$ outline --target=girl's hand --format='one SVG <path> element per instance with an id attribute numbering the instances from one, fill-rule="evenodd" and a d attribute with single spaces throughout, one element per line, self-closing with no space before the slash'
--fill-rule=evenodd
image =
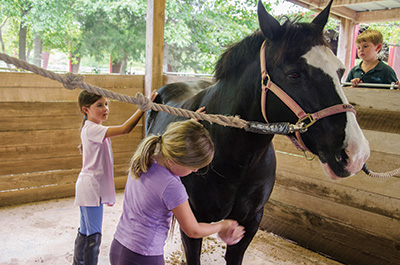
<path id="1" fill-rule="evenodd" d="M 200 113 L 204 113 L 205 114 L 206 113 L 205 108 L 206 107 L 200 107 L 200 108 L 195 111 L 195 112 Z M 194 121 L 199 122 L 199 120 L 197 119 L 191 119 Z"/>
<path id="2" fill-rule="evenodd" d="M 359 83 L 361 83 L 363 82 L 359 79 L 361 78 L 354 78 L 356 79 L 352 79 L 351 82 L 354 87 L 357 87 Z"/>
<path id="3" fill-rule="evenodd" d="M 238 221 L 230 220 L 223 220 L 222 223 L 223 227 L 218 234 L 219 237 L 228 245 L 233 245 L 238 243 L 244 236 L 245 231 L 243 226 L 241 226 L 236 222 Z"/>

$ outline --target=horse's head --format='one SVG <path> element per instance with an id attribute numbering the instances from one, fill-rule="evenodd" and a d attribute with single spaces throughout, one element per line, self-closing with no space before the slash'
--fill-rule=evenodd
<path id="1" fill-rule="evenodd" d="M 282 25 L 270 15 L 266 11 L 260 0 L 258 6 L 258 13 L 260 28 L 266 40 L 265 56 L 266 68 L 273 83 L 277 85 L 307 113 L 312 114 L 336 105 L 341 106 L 348 106 L 348 101 L 342 89 L 340 80 L 344 71 L 344 67 L 340 60 L 335 56 L 328 46 L 323 36 L 323 30 L 328 18 L 332 1 L 328 5 L 311 23 L 294 23 L 287 21 Z M 355 112 L 345 111 L 323 117 L 307 129 L 309 130 L 302 134 L 301 138 L 306 148 L 319 157 L 325 172 L 332 178 L 351 176 L 359 172 L 370 154 L 369 145 L 357 122 Z M 273 93 L 268 92 L 266 97 L 266 113 L 270 122 L 278 122 L 283 121 L 283 117 L 290 117 L 285 119 L 293 123 L 297 122 L 298 118 L 289 107 Z"/>

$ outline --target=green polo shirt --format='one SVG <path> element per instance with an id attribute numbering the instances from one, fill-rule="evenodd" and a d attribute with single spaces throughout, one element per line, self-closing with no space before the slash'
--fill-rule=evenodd
<path id="1" fill-rule="evenodd" d="M 364 71 L 361 67 L 362 62 L 358 65 L 354 66 L 350 71 L 347 77 L 346 82 L 350 82 L 352 79 L 356 78 L 360 78 L 363 83 L 371 83 L 390 84 L 393 82 L 399 81 L 394 70 L 389 66 L 385 63 L 380 60 L 379 59 L 379 63 L 372 69 L 366 73 Z"/>

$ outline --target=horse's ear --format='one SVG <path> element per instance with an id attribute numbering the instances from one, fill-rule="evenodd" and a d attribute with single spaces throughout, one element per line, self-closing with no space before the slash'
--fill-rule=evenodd
<path id="1" fill-rule="evenodd" d="M 276 40 L 280 38 L 281 34 L 281 26 L 278 21 L 267 12 L 261 1 L 262 0 L 259 0 L 258 3 L 257 7 L 257 11 L 259 23 L 260 28 L 264 36 L 268 39 L 272 40 Z"/>
<path id="2" fill-rule="evenodd" d="M 311 22 L 318 25 L 321 27 L 321 31 L 324 28 L 327 22 L 329 16 L 330 10 L 333 0 L 331 0 L 327 6 L 326 6 L 324 10 L 320 12 L 316 18 Z"/>

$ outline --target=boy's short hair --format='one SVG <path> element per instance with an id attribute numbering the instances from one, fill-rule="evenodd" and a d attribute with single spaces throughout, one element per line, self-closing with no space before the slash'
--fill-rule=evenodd
<path id="1" fill-rule="evenodd" d="M 376 30 L 366 30 L 357 36 L 356 40 L 356 44 L 358 44 L 362 42 L 371 42 L 376 46 L 383 43 L 383 37 L 380 31 Z"/>

